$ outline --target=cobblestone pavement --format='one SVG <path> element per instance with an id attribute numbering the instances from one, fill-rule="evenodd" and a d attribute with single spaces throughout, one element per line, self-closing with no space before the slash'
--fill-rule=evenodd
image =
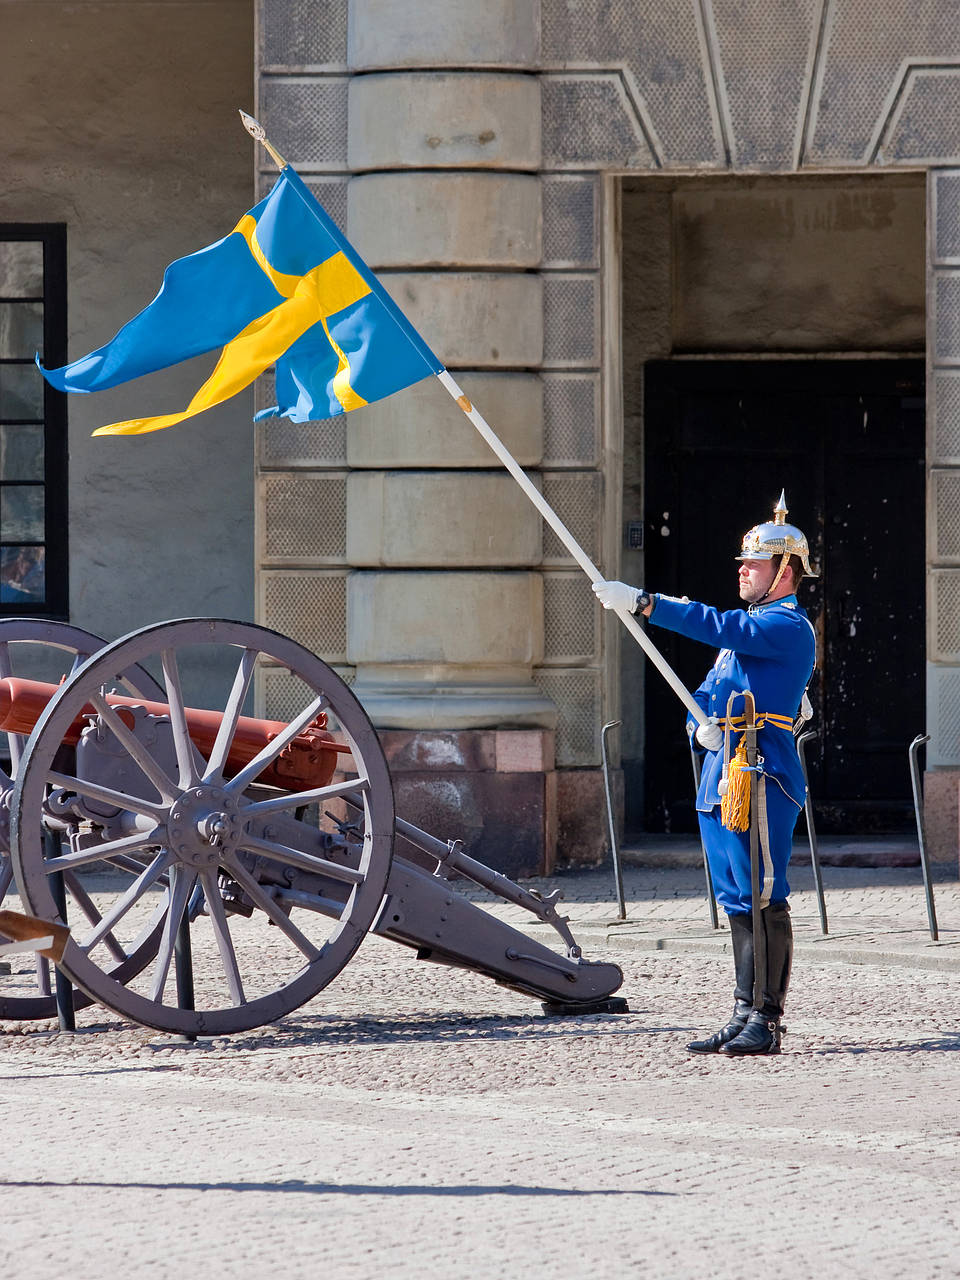
<path id="1" fill-rule="evenodd" d="M 628 924 L 615 926 L 611 878 L 597 873 L 558 876 L 586 951 L 622 964 L 630 1014 L 545 1019 L 538 1004 L 472 975 L 418 962 L 410 951 L 371 937 L 327 992 L 281 1023 L 236 1037 L 189 1044 L 122 1023 L 104 1010 L 85 1010 L 76 1036 L 59 1035 L 50 1024 L 0 1024 L 5 1159 L 0 1188 L 0 1230 L 8 1270 L 19 1279 L 189 1275 L 365 1278 L 381 1271 L 395 1276 L 536 1277 L 575 1276 L 739 1277 L 757 1270 L 789 1277 L 956 1277 L 960 1272 L 956 1185 L 960 1156 L 960 987 L 953 960 L 960 932 L 960 887 L 953 881 L 936 885 L 944 942 L 929 943 L 918 870 L 826 871 L 832 938 L 846 949 L 844 963 L 820 939 L 815 905 L 800 871 L 793 910 L 800 943 L 784 1053 L 778 1058 L 738 1061 L 690 1057 L 683 1046 L 729 1011 L 730 973 L 722 935 L 712 936 L 696 872 L 627 869 Z M 264 966 L 270 965 L 270 930 L 264 929 Z"/>

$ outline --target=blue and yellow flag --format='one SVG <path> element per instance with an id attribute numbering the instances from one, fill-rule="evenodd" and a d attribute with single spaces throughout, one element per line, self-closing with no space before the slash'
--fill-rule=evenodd
<path id="1" fill-rule="evenodd" d="M 388 396 L 444 368 L 290 166 L 285 166 L 269 196 L 253 208 L 225 238 L 168 266 L 158 296 L 101 348 L 59 369 L 40 371 L 51 385 L 63 391 L 87 393 L 108 388 L 222 346 L 217 367 L 183 412 L 110 424 L 93 434 L 141 434 L 166 428 L 227 400 L 275 364 L 277 405 L 256 416 L 283 416 L 299 422 L 330 417 Z"/>

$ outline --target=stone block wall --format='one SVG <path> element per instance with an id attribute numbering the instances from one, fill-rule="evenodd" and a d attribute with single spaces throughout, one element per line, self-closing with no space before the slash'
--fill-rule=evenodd
<path id="1" fill-rule="evenodd" d="M 640 555 L 620 552 L 620 515 L 625 483 L 628 519 L 642 502 L 642 468 L 622 450 L 617 182 L 613 174 L 776 174 L 922 168 L 930 171 L 935 237 L 931 242 L 930 499 L 929 718 L 933 769 L 950 769 L 960 698 L 953 633 L 955 561 L 941 514 L 953 511 L 957 461 L 951 438 L 959 259 L 955 260 L 958 48 L 955 6 L 946 0 L 804 3 L 793 6 L 654 0 L 261 0 L 258 8 L 258 112 L 279 150 L 291 159 L 524 465 L 538 474 L 543 492 L 591 557 L 608 572 L 630 575 Z M 619 635 L 597 618 L 586 583 L 551 532 L 532 550 L 529 526 L 509 499 L 494 498 L 504 523 L 488 548 L 471 524 L 483 513 L 491 460 L 436 387 L 421 387 L 356 416 L 356 423 L 269 424 L 259 436 L 259 616 L 317 640 L 374 701 L 377 721 L 414 730 L 436 723 L 441 703 L 455 716 L 446 728 L 556 726 L 556 763 L 560 771 L 598 768 L 600 726 L 619 704 Z M 471 618 L 476 643 L 469 660 L 435 637 L 452 608 L 435 593 L 463 599 L 469 578 L 539 579 L 509 628 L 519 647 L 497 647 L 498 611 Z M 387 637 L 355 635 L 367 602 L 392 594 L 409 602 L 403 624 L 411 661 L 393 664 Z M 277 515 L 303 472 L 302 488 L 324 493 L 323 512 L 293 539 Z M 644 307 L 673 287 L 652 259 Z M 627 370 L 628 421 L 636 417 L 643 381 Z M 633 651 L 622 666 L 625 690 L 639 679 Z M 374 493 L 387 503 L 367 528 Z M 349 586 L 354 573 L 385 584 Z M 492 563 L 507 542 L 513 555 Z"/>
<path id="2" fill-rule="evenodd" d="M 433 379 L 336 422 L 308 424 L 301 435 L 279 421 L 262 425 L 259 455 L 259 600 L 262 620 L 309 642 L 346 674 L 385 739 L 394 769 L 401 815 L 440 823 L 456 837 L 458 813 L 472 852 L 505 868 L 543 870 L 568 851 L 556 848 L 556 768 L 597 768 L 604 707 L 603 629 L 587 580 L 448 395 Z M 258 112 L 274 144 L 295 166 L 592 558 L 604 555 L 601 339 L 601 186 L 596 176 L 547 172 L 543 156 L 539 5 L 514 3 L 263 0 L 259 18 Z M 538 741 L 538 768 L 481 765 L 469 750 L 455 769 L 422 762 L 472 733 L 505 743 L 504 733 Z M 604 848 L 602 808 L 592 843 L 577 836 L 573 855 L 589 862 Z M 260 155 L 261 190 L 271 181 L 269 161 Z M 406 735 L 414 735 L 420 764 L 413 769 Z"/>
<path id="3" fill-rule="evenodd" d="M 249 105 L 254 52 L 252 0 L 214 0 L 198 5 L 151 0 L 79 6 L 67 0 L 7 0 L 0 9 L 0 108 L 6 123 L 0 203 L 0 225 L 63 224 L 66 236 L 66 322 L 69 360 L 100 347 L 156 295 L 167 264 L 223 237 L 250 203 L 250 145 L 235 116 L 238 101 Z M 251 619 L 254 611 L 254 459 L 250 424 L 254 398 L 248 390 L 179 428 L 135 438 L 91 436 L 104 423 L 183 409 L 213 366 L 191 361 L 96 394 L 69 396 L 65 408 L 68 430 L 66 563 L 70 623 L 108 639 L 165 618 L 198 615 Z M 183 672 L 186 691 L 196 701 L 207 697 L 221 675 L 187 655 Z M 18 523 L 3 515 L 4 540 Z M 6 395 L 10 365 L 0 375 Z"/>

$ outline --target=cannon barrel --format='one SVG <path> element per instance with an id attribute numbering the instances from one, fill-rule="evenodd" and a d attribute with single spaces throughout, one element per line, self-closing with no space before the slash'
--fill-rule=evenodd
<path id="1" fill-rule="evenodd" d="M 292 740 L 277 759 L 261 774 L 260 781 L 289 791 L 304 790 L 328 785 L 336 769 L 338 753 L 350 753 L 350 747 L 337 742 L 326 729 L 326 715 L 322 712 L 313 723 Z M 29 735 L 59 686 L 22 678 L 0 678 L 0 731 Z M 239 716 L 227 761 L 227 771 L 234 774 L 255 758 L 264 747 L 288 726 L 282 722 Z M 211 753 L 223 716 L 222 712 L 186 707 L 184 711 L 191 741 L 206 758 Z M 150 715 L 168 717 L 171 711 L 166 703 L 112 693 L 105 696 L 107 703 L 117 709 L 141 707 Z M 63 739 L 66 745 L 76 745 L 90 717 L 96 717 L 96 709 L 89 704 L 75 718 Z"/>

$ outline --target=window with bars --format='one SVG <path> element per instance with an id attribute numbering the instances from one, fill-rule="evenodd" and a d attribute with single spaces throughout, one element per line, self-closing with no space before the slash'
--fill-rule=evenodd
<path id="1" fill-rule="evenodd" d="M 0 616 L 21 614 L 67 616 L 67 453 L 65 396 L 47 386 L 33 362 L 37 352 L 46 367 L 58 367 L 66 362 L 66 307 L 65 226 L 53 224 L 0 226 Z"/>

